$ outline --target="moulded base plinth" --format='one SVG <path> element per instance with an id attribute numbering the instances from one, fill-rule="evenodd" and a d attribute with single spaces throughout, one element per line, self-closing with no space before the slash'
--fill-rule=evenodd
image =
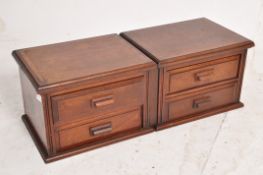
<path id="1" fill-rule="evenodd" d="M 23 116 L 22 114 L 22 119 L 32 138 L 45 163 L 47 163 L 61 159 L 78 154 L 87 151 L 104 146 L 128 139 L 145 134 L 149 133 L 155 130 L 153 129 L 155 128 L 150 128 L 132 131 L 125 133 L 126 134 L 121 133 L 112 137 L 108 139 L 104 139 L 103 141 L 99 141 L 95 143 L 90 143 L 77 147 L 75 147 L 69 150 L 57 153 L 57 154 L 52 155 L 48 155 L 48 154 L 40 139 L 26 114 L 24 114 Z"/>
<path id="2" fill-rule="evenodd" d="M 197 120 L 221 113 L 225 112 L 239 108 L 243 107 L 245 105 L 241 102 L 237 102 L 239 103 L 235 103 L 228 105 L 224 106 L 209 110 L 201 113 L 195 114 L 188 116 L 176 119 L 160 124 L 156 127 L 156 130 L 159 130 L 167 128 L 178 125 L 186 123 Z"/>
<path id="3" fill-rule="evenodd" d="M 47 163 L 68 157 L 74 155 L 90 150 L 107 145 L 114 143 L 131 138 L 141 135 L 149 133 L 155 130 L 154 129 L 154 128 L 143 129 L 129 132 L 124 134 L 121 133 L 110 138 L 105 140 L 94 143 L 90 143 L 83 145 L 82 146 L 73 148 L 69 150 L 57 153 L 58 154 L 49 155 L 37 134 L 29 119 L 27 115 L 26 114 L 22 116 L 22 119 L 26 126 L 32 138 L 42 157 L 45 163 Z M 214 115 L 224 112 L 225 112 L 245 106 L 240 102 L 217 108 L 212 110 L 197 114 L 169 121 L 165 123 L 161 124 L 156 127 L 156 130 L 159 130 L 178 125 L 193 121 Z"/>

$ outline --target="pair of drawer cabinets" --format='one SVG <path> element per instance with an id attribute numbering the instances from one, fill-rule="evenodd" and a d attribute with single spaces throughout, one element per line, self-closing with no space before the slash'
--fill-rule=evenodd
<path id="1" fill-rule="evenodd" d="M 25 113 L 22 117 L 45 162 L 49 162 L 115 142 L 165 128 L 241 107 L 240 94 L 247 48 L 252 47 L 253 42 L 205 18 L 132 31 L 124 32 L 119 35 L 115 34 L 42 46 L 17 50 L 12 53 L 20 67 L 20 73 Z"/>

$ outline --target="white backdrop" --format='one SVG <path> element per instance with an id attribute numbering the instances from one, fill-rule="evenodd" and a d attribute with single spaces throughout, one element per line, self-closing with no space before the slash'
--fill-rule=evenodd
<path id="1" fill-rule="evenodd" d="M 66 174 L 137 174 L 143 174 L 218 175 L 239 175 L 244 174 L 263 175 L 263 111 L 261 106 L 263 97 L 263 0 L 182 0 L 133 0 L 129 1 L 121 0 L 104 1 L 100 0 L 93 1 L 83 0 L 0 0 L 0 121 L 0 174 L 6 175 L 13 174 L 41 175 Z M 185 20 L 199 17 L 206 17 L 231 29 L 255 41 L 256 47 L 249 51 L 242 99 L 247 104 L 245 108 L 212 117 L 134 139 L 86 153 L 46 165 L 42 161 L 35 147 L 20 118 L 23 109 L 16 63 L 11 56 L 11 51 L 15 49 L 93 36 L 124 31 L 133 29 Z"/>

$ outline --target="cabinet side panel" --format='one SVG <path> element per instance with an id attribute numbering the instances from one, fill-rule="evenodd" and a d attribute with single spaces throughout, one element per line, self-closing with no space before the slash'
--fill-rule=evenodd
<path id="1" fill-rule="evenodd" d="M 152 70 L 149 71 L 149 77 L 148 98 L 148 114 L 150 119 L 149 122 L 150 126 L 156 126 L 157 124 L 157 116 L 158 108 L 157 104 L 158 98 L 158 70 L 156 65 L 156 68 Z"/>
<path id="2" fill-rule="evenodd" d="M 239 86 L 238 91 L 238 100 L 240 100 L 242 88 L 244 74 L 246 61 L 247 51 L 248 50 L 244 50 L 242 54 L 240 59 L 239 72 L 239 77 L 238 88 Z"/>
<path id="3" fill-rule="evenodd" d="M 45 128 L 45 123 L 43 107 L 41 96 L 36 96 L 38 95 L 35 89 L 28 78 L 22 70 L 21 69 L 19 70 L 20 76 L 21 84 L 23 99 L 25 113 L 28 117 L 33 126 L 39 137 L 46 149 L 48 148 L 47 143 L 46 133 Z"/>

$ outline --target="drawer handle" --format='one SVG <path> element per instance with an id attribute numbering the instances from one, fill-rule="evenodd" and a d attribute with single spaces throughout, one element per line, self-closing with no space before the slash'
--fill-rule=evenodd
<path id="1" fill-rule="evenodd" d="M 112 104 L 114 103 L 114 100 L 112 95 L 107 96 L 94 99 L 92 99 L 92 107 L 100 107 Z"/>
<path id="2" fill-rule="evenodd" d="M 205 105 L 209 103 L 210 101 L 211 103 L 210 97 L 208 96 L 205 97 L 193 100 L 193 106 L 191 106 L 195 109 L 196 109 Z"/>
<path id="3" fill-rule="evenodd" d="M 206 69 L 208 70 L 204 70 L 200 72 L 195 73 L 195 80 L 198 81 L 203 81 L 208 80 L 213 73 L 213 69 Z"/>
<path id="4" fill-rule="evenodd" d="M 98 126 L 90 128 L 91 135 L 94 136 L 95 136 L 109 132 L 112 130 L 112 124 L 110 123 L 106 123 L 108 124 L 105 124 Z"/>

